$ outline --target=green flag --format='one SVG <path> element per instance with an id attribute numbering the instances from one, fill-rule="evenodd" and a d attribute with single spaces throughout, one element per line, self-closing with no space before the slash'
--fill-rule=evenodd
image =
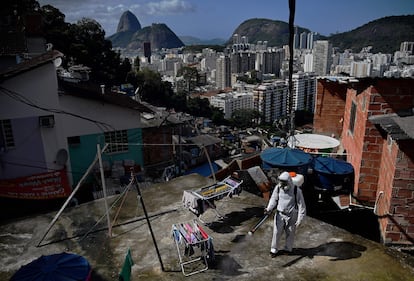
<path id="1" fill-rule="evenodd" d="M 131 255 L 130 249 L 128 249 L 123 266 L 120 274 L 119 275 L 119 281 L 130 281 L 131 275 L 131 268 L 134 263 L 133 262 Z"/>

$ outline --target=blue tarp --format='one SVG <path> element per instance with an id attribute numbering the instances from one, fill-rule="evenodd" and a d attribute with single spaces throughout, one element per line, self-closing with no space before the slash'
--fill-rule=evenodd
<path id="1" fill-rule="evenodd" d="M 329 157 L 316 157 L 313 162 L 313 166 L 314 170 L 321 173 L 337 175 L 343 175 L 350 174 L 354 172 L 354 168 L 351 164 L 347 162 L 342 160 Z"/>
<path id="2" fill-rule="evenodd" d="M 200 166 L 196 167 L 195 167 L 185 172 L 185 176 L 186 175 L 194 173 L 197 173 L 205 177 L 208 177 L 212 175 L 212 173 L 211 168 L 209 163 L 206 163 Z M 218 165 L 213 162 L 212 161 L 212 165 L 214 173 L 216 173 L 219 169 L 218 170 Z"/>
<path id="3" fill-rule="evenodd" d="M 304 166 L 310 164 L 312 160 L 312 156 L 305 152 L 299 149 L 285 148 L 268 148 L 262 152 L 260 156 L 263 162 L 271 166 L 282 167 L 299 167 Z"/>
<path id="4" fill-rule="evenodd" d="M 9 281 L 84 281 L 89 279 L 91 268 L 89 262 L 83 257 L 75 254 L 67 253 L 60 253 L 44 256 L 42 256 L 26 265 L 22 266 L 12 277 Z"/>

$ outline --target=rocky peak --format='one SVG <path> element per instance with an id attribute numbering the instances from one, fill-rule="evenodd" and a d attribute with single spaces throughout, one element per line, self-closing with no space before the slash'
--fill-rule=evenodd
<path id="1" fill-rule="evenodd" d="M 132 12 L 128 11 L 127 11 L 123 13 L 120 19 L 118 24 L 117 31 L 118 32 L 130 31 L 135 32 L 141 29 L 141 25 L 137 18 Z"/>

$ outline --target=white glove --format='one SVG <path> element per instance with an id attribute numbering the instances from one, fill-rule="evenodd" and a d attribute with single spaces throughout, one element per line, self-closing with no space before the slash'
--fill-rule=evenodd
<path id="1" fill-rule="evenodd" d="M 295 224 L 296 228 L 297 226 L 298 228 L 301 223 L 301 219 L 298 219 Z"/>

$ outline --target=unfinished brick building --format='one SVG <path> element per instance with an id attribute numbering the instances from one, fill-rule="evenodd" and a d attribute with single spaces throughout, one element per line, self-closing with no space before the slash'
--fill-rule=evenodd
<path id="1" fill-rule="evenodd" d="M 314 132 L 329 135 L 334 134 L 340 138 L 342 147 L 347 156 L 347 161 L 353 165 L 355 170 L 355 183 L 353 195 L 356 200 L 372 207 L 379 220 L 381 236 L 384 244 L 393 244 L 414 245 L 414 79 L 400 79 L 376 78 L 375 79 L 343 80 L 319 79 L 314 120 Z"/>

